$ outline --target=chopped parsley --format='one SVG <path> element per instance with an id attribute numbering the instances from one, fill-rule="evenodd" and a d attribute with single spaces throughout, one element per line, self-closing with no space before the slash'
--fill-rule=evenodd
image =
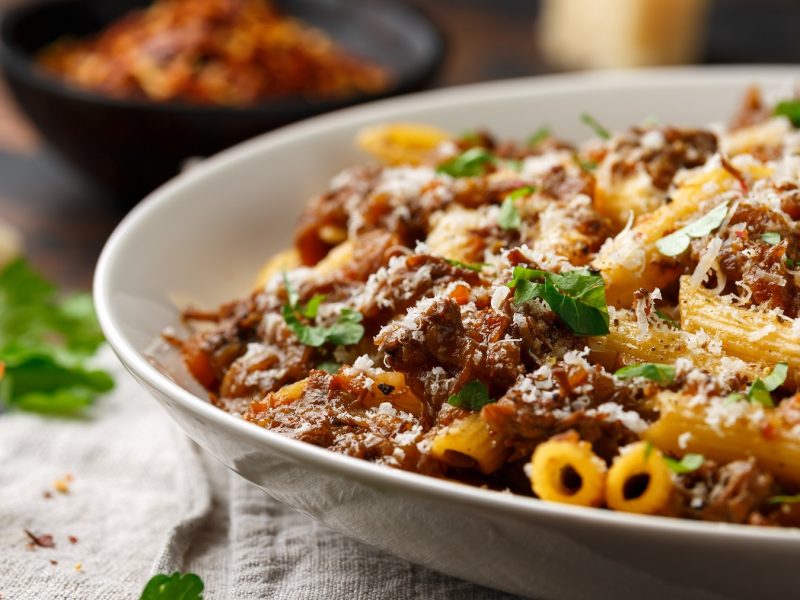
<path id="1" fill-rule="evenodd" d="M 771 245 L 777 245 L 781 241 L 781 237 L 780 233 L 776 232 L 766 232 L 761 234 L 761 240 Z"/>
<path id="2" fill-rule="evenodd" d="M 800 494 L 793 495 L 779 495 L 771 497 L 766 501 L 770 504 L 787 504 L 800 503 Z"/>
<path id="3" fill-rule="evenodd" d="M 692 238 L 700 238 L 709 234 L 718 227 L 719 227 L 725 218 L 728 210 L 727 202 L 724 202 L 697 220 L 660 239 L 656 242 L 656 246 L 660 253 L 667 256 L 677 256 L 684 252 L 688 247 Z"/>
<path id="4" fill-rule="evenodd" d="M 609 319 L 605 293 L 604 282 L 600 274 L 584 269 L 578 269 L 559 274 L 517 266 L 513 272 L 513 280 L 506 285 L 515 290 L 514 302 L 517 306 L 536 298 L 542 298 L 558 316 L 578 335 L 604 335 L 609 333 Z"/>
<path id="5" fill-rule="evenodd" d="M 467 263 L 453 259 L 445 259 L 446 262 L 452 266 L 458 267 L 476 272 L 480 272 L 487 263 Z"/>
<path id="6" fill-rule="evenodd" d="M 770 393 L 783 384 L 788 373 L 788 365 L 784 362 L 778 362 L 770 373 L 770 374 L 763 378 L 757 378 L 749 388 L 747 394 L 747 399 L 752 403 L 756 403 L 766 407 L 775 407 L 774 403 Z"/>
<path id="7" fill-rule="evenodd" d="M 88 367 L 87 362 L 103 342 L 103 336 L 96 319 L 90 295 L 81 294 L 59 299 L 55 287 L 43 278 L 22 260 L 18 259 L 5 266 L 0 272 L 0 411 L 4 406 L 40 413 L 66 415 L 78 414 L 92 404 L 97 396 L 113 388 L 113 381 L 107 372 Z"/>
<path id="8" fill-rule="evenodd" d="M 609 131 L 605 128 L 591 115 L 585 112 L 580 116 L 582 122 L 591 128 L 599 138 L 606 140 L 610 139 L 611 135 Z"/>
<path id="9" fill-rule="evenodd" d="M 472 177 L 484 174 L 488 165 L 494 163 L 496 159 L 494 155 L 487 149 L 480 147 L 474 147 L 467 150 L 461 154 L 441 164 L 436 169 L 437 172 L 446 174 L 455 177 Z"/>
<path id="10" fill-rule="evenodd" d="M 551 137 L 551 130 L 547 126 L 543 126 L 538 129 L 528 138 L 527 142 L 528 146 L 535 146 L 543 142 Z"/>
<path id="11" fill-rule="evenodd" d="M 507 195 L 502 204 L 498 216 L 498 223 L 501 228 L 505 230 L 517 229 L 521 226 L 522 220 L 516 205 L 516 201 L 521 198 L 533 193 L 534 188 L 526 186 L 513 191 Z"/>
<path id="12" fill-rule="evenodd" d="M 661 319 L 667 323 L 669 327 L 673 329 L 680 330 L 680 325 L 676 321 L 660 310 L 656 309 L 655 314 Z"/>
<path id="13" fill-rule="evenodd" d="M 673 365 L 654 363 L 641 363 L 643 364 L 629 365 L 621 368 L 614 373 L 617 378 L 624 379 L 629 379 L 635 377 L 640 377 L 664 384 L 669 384 L 675 379 L 675 368 Z"/>
<path id="14" fill-rule="evenodd" d="M 324 299 L 323 295 L 316 295 L 304 306 L 300 306 L 297 292 L 293 289 L 284 271 L 284 283 L 286 290 L 288 302 L 282 309 L 282 314 L 286 324 L 303 344 L 314 347 L 319 347 L 326 343 L 345 346 L 354 344 L 360 341 L 364 334 L 364 328 L 361 324 L 363 317 L 361 313 L 350 308 L 343 308 L 334 324 L 328 327 L 307 324 L 302 318 L 312 321 L 316 318 L 319 306 Z"/>
<path id="15" fill-rule="evenodd" d="M 795 269 L 798 265 L 797 261 L 795 261 L 788 257 L 785 257 L 785 263 L 788 269 Z"/>
<path id="16" fill-rule="evenodd" d="M 678 460 L 668 457 L 664 457 L 664 460 L 672 472 L 676 474 L 685 474 L 693 472 L 700 468 L 705 461 L 704 455 L 688 453 Z"/>
<path id="17" fill-rule="evenodd" d="M 786 100 L 778 103 L 773 110 L 775 116 L 784 116 L 788 118 L 794 127 L 800 127 L 800 100 Z"/>
<path id="18" fill-rule="evenodd" d="M 176 572 L 171 575 L 161 574 L 153 576 L 146 585 L 139 599 L 140 600 L 202 600 L 203 596 L 204 585 L 200 577 L 193 573 L 189 573 L 182 575 Z"/>
<path id="19" fill-rule="evenodd" d="M 340 364 L 334 361 L 323 361 L 316 366 L 316 369 L 326 372 L 330 374 L 337 374 L 341 366 Z"/>
<path id="20" fill-rule="evenodd" d="M 494 399 L 490 398 L 486 385 L 477 380 L 472 380 L 464 385 L 457 394 L 450 395 L 447 401 L 450 405 L 469 410 L 476 411 L 480 410 L 482 407 L 495 401 Z"/>

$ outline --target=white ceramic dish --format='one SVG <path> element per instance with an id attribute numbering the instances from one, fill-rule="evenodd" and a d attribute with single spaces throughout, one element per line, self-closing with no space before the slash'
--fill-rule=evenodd
<path id="1" fill-rule="evenodd" d="M 276 498 L 346 534 L 417 563 L 488 586 L 541 599 L 634 598 L 682 598 L 686 599 L 796 597 L 800 531 L 764 529 L 629 515 L 550 504 L 384 468 L 281 437 L 226 414 L 165 377 L 149 364 L 142 352 L 168 325 L 178 325 L 174 297 L 191 297 L 211 306 L 246 292 L 264 258 L 290 243 L 294 221 L 304 201 L 342 167 L 364 160 L 351 144 L 356 131 L 368 123 L 398 120 L 426 121 L 457 131 L 484 124 L 503 135 L 522 138 L 545 122 L 563 136 L 579 139 L 589 134 L 576 117 L 586 109 L 609 127 L 622 127 L 649 117 L 680 124 L 699 125 L 728 118 L 748 83 L 759 83 L 769 90 L 790 89 L 797 72 L 786 67 L 712 68 L 539 78 L 450 89 L 386 101 L 317 118 L 265 135 L 219 155 L 157 190 L 128 216 L 110 238 L 97 267 L 94 292 L 99 318 L 107 339 L 126 367 L 160 402 L 189 435 L 228 466 Z"/>

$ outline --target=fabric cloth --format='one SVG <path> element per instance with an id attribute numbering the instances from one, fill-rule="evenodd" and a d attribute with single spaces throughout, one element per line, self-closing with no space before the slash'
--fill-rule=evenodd
<path id="1" fill-rule="evenodd" d="M 86 419 L 55 419 L 17 412 L 0 413 L 0 599 L 5 600 L 85 599 L 136 599 L 152 573 L 196 572 L 206 583 L 205 599 L 296 599 L 300 598 L 357 599 L 509 599 L 506 595 L 428 571 L 347 538 L 282 505 L 205 454 L 174 425 L 163 410 L 127 374 L 108 350 L 99 360 L 116 377 L 116 390 L 98 401 Z M 32 547 L 26 529 L 36 536 L 52 535 L 54 547 Z"/>

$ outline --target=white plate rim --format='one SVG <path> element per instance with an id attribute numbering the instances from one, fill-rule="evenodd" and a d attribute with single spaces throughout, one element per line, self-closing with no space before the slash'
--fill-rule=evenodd
<path id="1" fill-rule="evenodd" d="M 126 367 L 148 385 L 180 403 L 185 408 L 232 434 L 241 435 L 254 444 L 263 444 L 297 460 L 375 485 L 387 486 L 435 498 L 443 498 L 481 508 L 505 511 L 507 515 L 547 517 L 557 520 L 567 520 L 586 526 L 611 526 L 640 532 L 644 529 L 663 534 L 712 535 L 728 541 L 797 542 L 800 538 L 800 529 L 762 527 L 633 514 L 546 502 L 533 498 L 485 489 L 383 466 L 340 454 L 263 429 L 214 407 L 208 401 L 187 391 L 163 375 L 139 353 L 116 326 L 112 316 L 110 279 L 113 265 L 126 237 L 144 220 L 157 212 L 173 193 L 217 174 L 257 149 L 263 151 L 299 137 L 312 137 L 348 122 L 381 117 L 392 111 L 478 101 L 483 98 L 529 94 L 533 87 L 542 92 L 560 93 L 590 89 L 607 89 L 633 83 L 654 85 L 744 83 L 750 80 L 788 81 L 800 77 L 798 66 L 772 65 L 737 65 L 731 66 L 674 67 L 538 76 L 446 88 L 382 100 L 325 114 L 268 132 L 221 152 L 168 182 L 142 200 L 117 226 L 103 248 L 95 270 L 93 293 L 97 316 L 108 343 Z"/>

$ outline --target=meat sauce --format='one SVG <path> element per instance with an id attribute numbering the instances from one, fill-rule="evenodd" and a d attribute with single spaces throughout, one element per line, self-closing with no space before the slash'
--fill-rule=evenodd
<path id="1" fill-rule="evenodd" d="M 636 128 L 580 149 L 554 139 L 531 146 L 497 141 L 485 131 L 456 141 L 422 165 L 393 167 L 374 165 L 349 169 L 334 177 L 327 191 L 310 200 L 294 234 L 299 267 L 274 275 L 248 297 L 210 312 L 186 311 L 187 322 L 211 322 L 180 344 L 186 364 L 217 406 L 269 430 L 340 453 L 400 469 L 531 495 L 524 469 L 538 445 L 558 435 L 576 435 L 607 465 L 660 417 L 654 398 L 663 390 L 725 395 L 732 385 L 722 377 L 684 364 L 668 384 L 612 374 L 625 358 L 601 356 L 587 350 L 587 334 L 579 331 L 548 301 L 544 287 L 528 301 L 518 303 L 509 284 L 518 268 L 560 275 L 580 267 L 585 278 L 597 275 L 587 268 L 605 242 L 621 232 L 594 207 L 596 179 L 586 160 L 608 161 L 616 178 L 644 168 L 653 188 L 669 196 L 687 169 L 702 169 L 720 149 L 716 133 L 662 126 Z M 692 274 L 713 234 L 721 238 L 716 270 L 701 284 L 723 295 L 736 295 L 740 305 L 796 318 L 800 309 L 796 278 L 800 189 L 794 179 L 774 177 L 739 192 L 719 230 L 696 239 L 677 261 L 682 274 Z M 674 475 L 674 492 L 662 514 L 697 519 L 768 525 L 797 525 L 800 514 L 792 505 L 774 505 L 769 499 L 792 488 L 751 458 L 720 463 L 707 458 L 698 469 Z M 438 435 L 470 415 L 479 415 L 505 459 L 499 467 L 485 473 L 467 456 L 444 462 L 431 449 Z M 477 146 L 496 157 L 478 175 L 450 176 L 436 170 L 446 158 Z M 431 245 L 434 231 L 449 219 L 467 219 L 457 234 L 467 236 L 459 258 Z M 304 343 L 297 333 L 307 327 L 329 337 L 345 325 L 361 334 L 345 343 Z M 751 96 L 735 123 L 739 128 L 762 122 L 760 105 Z M 514 208 L 521 220 L 515 228 L 502 224 L 510 192 L 527 190 Z M 468 386 L 482 390 L 481 405 L 470 406 L 459 396 Z M 332 249 L 352 245 L 344 263 L 325 266 Z M 779 406 L 793 402 L 789 386 L 774 392 Z M 641 140 L 655 130 L 663 145 L 653 149 Z M 357 322 L 343 322 L 344 314 L 358 314 Z"/>

